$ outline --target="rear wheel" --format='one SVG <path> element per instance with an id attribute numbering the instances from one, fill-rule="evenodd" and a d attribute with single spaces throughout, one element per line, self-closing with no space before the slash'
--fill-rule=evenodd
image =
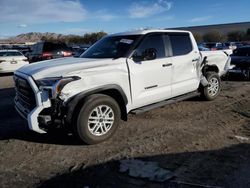
<path id="1" fill-rule="evenodd" d="M 208 85 L 204 87 L 201 88 L 201 94 L 204 99 L 210 101 L 215 99 L 218 95 L 221 89 L 221 80 L 218 74 L 214 72 L 208 72 L 205 76 L 208 82 Z"/>
<path id="2" fill-rule="evenodd" d="M 76 128 L 76 132 L 79 138 L 83 141 L 88 144 L 95 144 L 103 141 L 111 137 L 114 133 L 118 126 L 121 117 L 119 105 L 117 103 L 114 99 L 106 95 L 99 94 L 95 94 L 86 98 L 85 102 L 81 109 L 77 119 Z"/>

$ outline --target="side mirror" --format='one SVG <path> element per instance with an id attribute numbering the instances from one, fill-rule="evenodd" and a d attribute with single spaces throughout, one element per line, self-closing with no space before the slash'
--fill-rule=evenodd
<path id="1" fill-rule="evenodd" d="M 144 58 L 142 56 L 138 55 L 136 51 L 135 50 L 132 56 L 132 59 L 136 62 L 140 62 L 144 60 Z"/>
<path id="2" fill-rule="evenodd" d="M 157 55 L 157 50 L 153 48 L 148 48 L 150 49 L 147 49 L 143 51 L 141 56 L 137 54 L 137 52 L 134 53 L 132 57 L 133 57 L 133 60 L 137 62 L 142 61 L 152 60 L 156 59 Z"/>
<path id="3" fill-rule="evenodd" d="M 152 60 L 156 59 L 157 54 L 156 56 L 157 50 L 153 48 L 148 48 L 150 49 L 146 49 L 142 54 L 142 56 L 143 56 L 145 60 Z"/>

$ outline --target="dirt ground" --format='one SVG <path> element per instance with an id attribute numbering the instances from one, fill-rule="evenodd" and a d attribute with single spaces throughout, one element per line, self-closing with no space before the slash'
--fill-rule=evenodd
<path id="1" fill-rule="evenodd" d="M 90 146 L 82 145 L 71 135 L 67 135 L 62 132 L 42 135 L 28 131 L 26 122 L 20 118 L 14 109 L 13 103 L 14 91 L 11 76 L 1 76 L 0 81 L 0 187 L 99 187 L 199 187 L 206 186 L 231 187 L 250 187 L 250 82 L 238 81 L 224 81 L 220 96 L 215 101 L 209 102 L 202 101 L 198 98 L 177 103 L 136 116 L 130 115 L 128 122 L 123 122 L 113 137 L 104 143 Z M 144 179 L 130 177 L 127 173 L 119 173 L 120 159 L 135 159 L 157 162 L 161 167 L 173 172 L 175 177 L 168 181 L 160 183 L 154 182 Z"/>

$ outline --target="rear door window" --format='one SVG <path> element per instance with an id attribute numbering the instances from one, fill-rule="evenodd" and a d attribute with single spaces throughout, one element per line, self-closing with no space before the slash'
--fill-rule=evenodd
<path id="1" fill-rule="evenodd" d="M 170 34 L 169 36 L 171 45 L 172 47 L 173 56 L 185 55 L 191 52 L 193 49 L 192 43 L 190 38 L 189 34 Z"/>

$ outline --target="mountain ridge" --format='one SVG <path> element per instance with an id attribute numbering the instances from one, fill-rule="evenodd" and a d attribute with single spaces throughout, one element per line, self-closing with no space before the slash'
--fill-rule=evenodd
<path id="1" fill-rule="evenodd" d="M 26 33 L 20 34 L 16 36 L 5 39 L 1 39 L 0 42 L 5 43 L 18 43 L 33 42 L 37 42 L 42 41 L 43 38 L 47 38 L 55 40 L 59 40 L 65 37 L 72 36 L 76 36 L 74 35 L 66 35 L 50 32 L 44 32 L 46 33 L 40 32 L 28 32 L 30 33 Z"/>

